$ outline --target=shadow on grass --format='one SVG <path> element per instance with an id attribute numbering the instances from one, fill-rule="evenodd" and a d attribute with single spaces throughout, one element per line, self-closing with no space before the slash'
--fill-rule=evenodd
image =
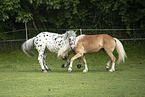
<path id="1" fill-rule="evenodd" d="M 71 73 L 69 74 L 74 73 L 83 73 L 83 68 L 82 70 L 78 69 L 79 70 L 76 69 L 71 72 L 67 72 L 69 71 L 66 69 L 58 69 L 60 70 L 56 69 L 54 69 L 52 70 L 47 72 L 46 74 L 49 73 L 69 73 L 67 74 Z M 39 73 L 44 73 L 40 70 L 15 70 L 12 72 L 25 72 L 29 73 L 27 72 L 32 73 L 36 73 L 34 72 Z M 97 72 L 95 73 L 99 72 L 97 73 L 105 72 L 103 73 L 107 72 L 106 73 L 108 72 L 109 74 L 109 70 L 104 70 L 106 69 L 103 70 L 99 70 L 101 69 L 96 70 L 90 69 L 91 70 L 87 70 L 89 71 L 85 73 L 92 73 Z M 124 71 L 124 69 L 116 69 L 115 73 L 116 72 Z"/>

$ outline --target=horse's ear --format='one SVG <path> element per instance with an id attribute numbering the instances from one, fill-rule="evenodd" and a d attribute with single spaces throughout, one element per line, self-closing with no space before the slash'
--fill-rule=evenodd
<path id="1" fill-rule="evenodd" d="M 82 29 L 80 29 L 80 33 L 82 36 Z"/>
<path id="2" fill-rule="evenodd" d="M 66 31 L 64 38 L 65 39 L 67 39 L 68 35 L 68 31 Z"/>

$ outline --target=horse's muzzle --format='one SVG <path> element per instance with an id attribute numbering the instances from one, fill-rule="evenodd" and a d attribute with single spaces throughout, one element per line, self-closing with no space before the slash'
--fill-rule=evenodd
<path id="1" fill-rule="evenodd" d="M 71 49 L 74 50 L 75 49 L 75 45 L 71 45 Z"/>
<path id="2" fill-rule="evenodd" d="M 68 59 L 66 58 L 68 57 L 65 57 L 61 59 L 65 60 Z"/>

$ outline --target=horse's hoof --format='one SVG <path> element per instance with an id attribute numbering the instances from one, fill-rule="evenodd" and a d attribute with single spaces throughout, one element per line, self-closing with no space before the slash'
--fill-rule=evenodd
<path id="1" fill-rule="evenodd" d="M 43 70 L 42 68 L 42 72 L 45 73 L 47 73 L 47 70 Z"/>
<path id="2" fill-rule="evenodd" d="M 114 72 L 111 70 L 109 70 L 109 72 Z"/>
<path id="3" fill-rule="evenodd" d="M 68 59 L 66 58 L 68 57 L 65 57 L 61 59 L 65 60 Z"/>
<path id="4" fill-rule="evenodd" d="M 68 72 L 71 72 L 69 69 Z"/>
<path id="5" fill-rule="evenodd" d="M 71 72 L 73 70 L 70 68 L 69 67 L 68 72 Z"/>
<path id="6" fill-rule="evenodd" d="M 65 68 L 65 64 L 62 64 L 61 68 Z"/>
<path id="7" fill-rule="evenodd" d="M 81 68 L 81 64 L 78 64 L 77 67 L 79 70 Z"/>
<path id="8" fill-rule="evenodd" d="M 106 70 L 108 71 L 109 70 L 109 66 L 106 66 Z"/>
<path id="9" fill-rule="evenodd" d="M 106 68 L 107 72 L 109 69 L 110 68 Z"/>
<path id="10" fill-rule="evenodd" d="M 108 71 L 111 72 L 116 71 L 111 69 Z"/>
<path id="11" fill-rule="evenodd" d="M 88 72 L 88 69 L 84 69 L 86 70 L 83 70 L 83 74 L 84 73 Z"/>
<path id="12" fill-rule="evenodd" d="M 49 68 L 45 70 L 49 71 L 47 72 L 50 72 L 52 70 Z"/>

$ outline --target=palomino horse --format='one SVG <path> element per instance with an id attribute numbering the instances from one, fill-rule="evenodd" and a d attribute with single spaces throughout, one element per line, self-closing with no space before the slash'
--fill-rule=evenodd
<path id="1" fill-rule="evenodd" d="M 101 34 L 99 35 L 81 35 L 76 38 L 75 45 L 75 49 L 76 55 L 73 57 L 71 59 L 70 65 L 68 69 L 68 72 L 71 72 L 72 70 L 72 65 L 74 60 L 80 57 L 82 57 L 83 60 L 85 64 L 85 70 L 84 68 L 83 72 L 87 72 L 88 70 L 87 64 L 84 54 L 87 53 L 92 53 L 97 52 L 102 48 L 104 48 L 105 52 L 107 53 L 110 58 L 108 62 L 107 61 L 107 65 L 106 68 L 109 69 L 110 62 L 112 61 L 112 68 L 108 71 L 111 72 L 115 71 L 115 62 L 116 58 L 114 57 L 113 52 L 116 46 L 116 50 L 118 54 L 119 58 L 117 62 L 119 65 L 120 61 L 123 61 L 124 62 L 126 55 L 126 54 L 123 47 L 122 43 L 117 39 L 110 36 L 106 34 Z"/>
<path id="2" fill-rule="evenodd" d="M 37 36 L 30 39 L 23 43 L 22 48 L 23 52 L 29 56 L 34 56 L 32 52 L 31 51 L 32 46 L 33 48 L 33 44 L 34 44 L 36 48 L 39 53 L 38 59 L 41 66 L 43 72 L 46 72 L 50 70 L 46 64 L 45 60 L 49 49 L 49 51 L 59 54 L 58 55 L 58 57 L 64 58 L 68 53 L 71 49 L 71 45 L 74 44 L 76 36 L 76 32 L 72 31 L 68 31 L 64 34 L 60 34 L 47 32 L 43 32 L 37 35 Z"/>

